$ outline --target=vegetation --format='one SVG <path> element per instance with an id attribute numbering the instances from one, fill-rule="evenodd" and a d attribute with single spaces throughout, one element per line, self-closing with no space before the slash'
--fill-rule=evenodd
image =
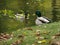
<path id="1" fill-rule="evenodd" d="M 60 2 L 59 0 L 9 0 L 11 1 L 7 0 L 1 0 L 0 3 L 0 45 L 14 45 L 12 44 L 21 45 L 49 45 L 51 41 L 57 39 L 55 40 L 60 40 L 60 4 L 59 6 Z M 40 26 L 36 26 L 35 24 L 35 20 L 37 16 L 35 14 L 36 10 L 40 10 L 43 17 L 44 16 L 45 16 L 53 20 L 55 22 L 53 22 L 49 24 L 44 24 Z M 18 14 L 19 14 L 22 13 L 26 18 L 27 16 L 26 21 L 25 19 L 22 23 L 21 21 L 16 19 L 15 15 Z M 26 16 L 25 13 L 28 12 L 28 13 Z M 56 33 L 58 35 L 56 39 Z M 27 24 L 26 22 L 27 20 Z"/>
<path id="2" fill-rule="evenodd" d="M 60 22 L 53 22 L 55 23 L 48 24 L 44 24 L 40 26 L 35 26 L 29 27 L 31 29 L 28 29 L 28 27 L 25 28 L 16 30 L 17 31 L 10 32 L 10 34 L 13 33 L 13 37 L 10 37 L 13 39 L 2 40 L 1 45 L 10 45 L 16 43 L 16 41 L 21 40 L 19 41 L 23 41 L 18 43 L 20 44 L 17 45 L 28 45 L 26 44 L 30 45 L 34 45 L 32 44 L 37 45 L 41 45 L 39 44 L 44 45 L 49 45 L 51 43 L 48 43 L 52 40 L 54 39 L 52 39 L 54 35 L 58 34 L 60 31 L 60 27 L 59 29 L 60 25 Z M 39 30 L 40 35 L 39 35 L 35 32 L 38 32 Z M 39 39 L 37 37 L 43 37 Z M 58 41 L 60 38 L 56 38 Z M 44 40 L 43 42 L 39 42 L 43 40 Z"/>

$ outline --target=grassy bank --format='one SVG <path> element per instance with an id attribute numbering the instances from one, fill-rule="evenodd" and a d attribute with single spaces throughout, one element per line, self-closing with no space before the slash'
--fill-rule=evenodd
<path id="1" fill-rule="evenodd" d="M 33 26 L 30 29 L 26 27 L 26 28 L 23 28 L 23 29 L 18 29 L 18 30 L 12 32 L 13 33 L 13 36 L 12 39 L 2 40 L 2 41 L 0 41 L 0 43 L 1 45 L 10 45 L 16 42 L 17 41 L 20 40 L 21 42 L 18 44 L 17 45 L 49 45 L 49 41 L 52 40 L 51 38 L 54 35 L 58 33 L 60 33 L 60 22 L 55 22 L 50 24 L 44 24 L 40 26 Z M 43 37 L 44 39 L 37 39 L 37 37 Z M 39 31 L 39 36 L 38 35 L 36 32 Z M 40 42 L 43 41 L 43 42 Z M 20 36 L 20 37 L 19 37 Z M 60 39 L 60 38 L 59 38 Z M 22 40 L 22 41 L 21 40 Z"/>

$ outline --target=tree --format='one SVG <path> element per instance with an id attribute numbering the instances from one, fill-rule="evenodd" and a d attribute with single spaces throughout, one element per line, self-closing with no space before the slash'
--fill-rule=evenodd
<path id="1" fill-rule="evenodd" d="M 52 0 L 52 6 L 53 8 L 52 12 L 53 18 L 52 19 L 53 21 L 57 21 L 57 17 L 56 13 L 57 13 L 55 9 L 57 8 L 55 8 L 56 4 L 56 0 Z"/>
<path id="2" fill-rule="evenodd" d="M 0 10 L 6 8 L 6 0 L 0 0 Z"/>

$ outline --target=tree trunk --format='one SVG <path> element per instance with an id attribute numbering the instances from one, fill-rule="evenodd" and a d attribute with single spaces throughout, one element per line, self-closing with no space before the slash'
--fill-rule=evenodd
<path id="1" fill-rule="evenodd" d="M 55 8 L 56 4 L 56 0 L 52 0 L 52 5 L 53 9 L 52 12 L 53 18 L 52 19 L 53 21 L 57 21 L 57 14 L 56 16 L 57 12 L 55 9 L 57 8 Z"/>

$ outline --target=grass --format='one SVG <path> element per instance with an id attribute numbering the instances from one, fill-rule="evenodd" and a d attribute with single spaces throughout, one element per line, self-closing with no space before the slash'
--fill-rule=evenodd
<path id="1" fill-rule="evenodd" d="M 24 28 L 23 29 L 19 29 L 15 31 L 13 31 L 13 33 L 14 37 L 11 39 L 6 40 L 4 41 L 5 40 L 0 41 L 0 44 L 3 45 L 10 45 L 16 41 L 21 39 L 22 38 L 18 38 L 18 35 L 24 35 L 24 39 L 22 39 L 24 41 L 20 44 L 18 45 L 33 45 L 31 44 L 40 45 L 49 45 L 49 43 L 48 43 L 51 39 L 51 37 L 57 33 L 60 33 L 60 22 L 53 22 L 55 23 L 48 24 L 44 24 L 40 26 L 34 26 L 30 27 L 32 28 L 32 30 L 28 30 Z M 37 40 L 36 37 L 37 37 L 36 34 L 36 30 L 40 30 L 40 36 L 42 36 L 48 39 L 43 39 L 47 41 L 46 42 L 41 44 L 39 43 L 35 43 L 41 40 Z M 45 32 L 48 32 L 46 34 L 42 34 Z M 48 33 L 49 32 L 51 33 Z M 59 39 L 60 39 L 60 38 L 59 37 Z"/>

